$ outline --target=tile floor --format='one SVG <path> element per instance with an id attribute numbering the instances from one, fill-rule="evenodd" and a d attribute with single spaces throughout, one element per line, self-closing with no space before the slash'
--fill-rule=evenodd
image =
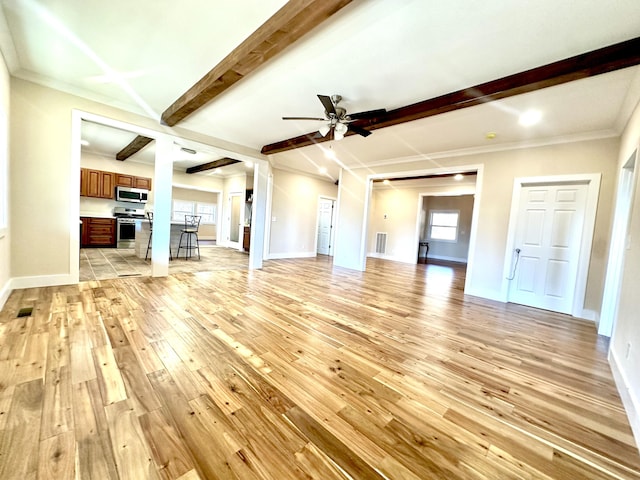
<path id="1" fill-rule="evenodd" d="M 151 276 L 151 261 L 136 257 L 133 249 L 99 248 L 82 248 L 80 252 L 80 281 L 100 280 L 131 276 Z M 249 255 L 233 249 L 214 245 L 205 245 L 201 244 L 201 260 L 196 257 L 186 260 L 182 258 L 169 261 L 169 274 L 221 270 L 244 269 L 248 268 Z"/>

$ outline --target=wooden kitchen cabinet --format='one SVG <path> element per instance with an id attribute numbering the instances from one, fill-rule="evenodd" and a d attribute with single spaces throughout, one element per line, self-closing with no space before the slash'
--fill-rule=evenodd
<path id="1" fill-rule="evenodd" d="M 136 176 L 85 168 L 81 168 L 80 177 L 80 195 L 83 196 L 108 199 L 115 199 L 115 186 L 133 187 L 142 189 L 151 190 L 152 179 L 147 177 L 140 177 Z"/>
<path id="2" fill-rule="evenodd" d="M 84 196 L 109 199 L 114 199 L 115 177 L 115 173 L 81 168 L 81 174 L 80 195 Z"/>
<path id="3" fill-rule="evenodd" d="M 138 176 L 134 177 L 134 187 L 137 188 L 142 189 L 151 190 L 151 178 L 145 177 L 136 177 Z"/>
<path id="4" fill-rule="evenodd" d="M 247 252 L 248 252 L 250 248 L 250 244 L 251 228 L 250 226 L 244 226 L 243 231 L 243 250 Z"/>
<path id="5" fill-rule="evenodd" d="M 82 224 L 81 243 L 81 247 L 116 247 L 116 220 L 111 218 L 81 217 Z"/>
<path id="6" fill-rule="evenodd" d="M 151 178 L 145 177 L 141 177 L 132 175 L 120 174 L 116 174 L 116 185 L 121 186 L 137 188 L 142 189 L 151 190 Z"/>
<path id="7" fill-rule="evenodd" d="M 122 174 L 118 173 L 117 175 L 116 173 L 116 186 L 133 187 L 134 185 L 134 176 L 130 175 Z"/>

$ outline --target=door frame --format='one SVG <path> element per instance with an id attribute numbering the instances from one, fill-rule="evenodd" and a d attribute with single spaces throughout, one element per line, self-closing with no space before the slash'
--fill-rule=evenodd
<path id="1" fill-rule="evenodd" d="M 242 237 L 240 233 L 240 225 L 244 225 L 244 201 L 245 193 L 240 191 L 232 191 L 228 193 L 228 209 L 227 230 L 229 237 L 227 241 L 227 247 L 242 250 Z M 239 197 L 241 201 L 240 204 L 240 214 L 239 223 L 236 227 L 238 230 L 238 242 L 234 242 L 231 240 L 232 224 L 231 226 L 233 212 L 232 209 L 232 197 L 236 197 L 235 196 Z"/>
<path id="2" fill-rule="evenodd" d="M 330 243 L 328 256 L 332 257 L 334 250 L 334 241 L 336 220 L 337 198 L 325 195 L 318 195 L 318 202 L 316 211 L 317 215 L 316 221 L 314 249 L 316 256 L 318 255 L 318 232 L 320 225 L 320 201 L 324 199 L 332 201 L 333 205 L 331 217 L 331 230 L 329 242 Z"/>
<path id="3" fill-rule="evenodd" d="M 583 225 L 575 286 L 571 312 L 572 316 L 596 321 L 596 311 L 584 309 L 584 305 L 593 237 L 601 178 L 600 172 L 592 174 L 577 174 L 550 176 L 528 177 L 519 177 L 514 179 L 514 183 L 511 208 L 509 220 L 506 247 L 504 260 L 503 275 L 501 293 L 504 303 L 509 301 L 509 277 L 514 264 L 515 239 L 520 201 L 523 187 L 532 185 L 569 184 L 587 184 L 587 196 L 585 208 L 585 216 Z M 586 251 L 589 255 L 583 255 Z"/>
<path id="4" fill-rule="evenodd" d="M 624 261 L 628 244 L 629 227 L 631 218 L 631 212 L 635 196 L 638 165 L 640 158 L 640 145 L 633 152 L 619 170 L 613 222 L 610 241 L 603 293 L 602 305 L 599 319 L 598 334 L 611 337 L 614 329 L 617 318 L 624 265 Z"/>

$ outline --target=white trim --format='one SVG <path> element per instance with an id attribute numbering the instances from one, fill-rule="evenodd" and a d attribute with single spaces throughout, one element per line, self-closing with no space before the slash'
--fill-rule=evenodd
<path id="1" fill-rule="evenodd" d="M 620 368 L 620 364 L 613 350 L 610 348 L 608 358 L 615 383 L 627 415 L 628 420 L 634 436 L 638 450 L 640 451 L 640 400 L 636 398 L 623 369 Z"/>
<path id="2" fill-rule="evenodd" d="M 497 291 L 493 289 L 487 289 L 480 287 L 473 286 L 467 287 L 465 284 L 465 289 L 464 294 L 486 299 L 502 303 L 505 303 L 505 301 Z M 467 267 L 467 273 L 469 270 L 469 263 Z"/>
<path id="3" fill-rule="evenodd" d="M 11 286 L 12 282 L 10 278 L 0 290 L 0 310 L 3 308 L 6 302 L 13 290 L 12 285 Z"/>
<path id="4" fill-rule="evenodd" d="M 516 223 L 517 223 L 521 192 L 523 185 L 534 184 L 582 183 L 587 185 L 587 195 L 580 251 L 589 253 L 579 255 L 574 295 L 571 311 L 572 316 L 582 318 L 588 275 L 589 262 L 591 258 L 591 250 L 601 178 L 600 172 L 593 174 L 577 174 L 550 176 L 528 177 L 518 177 L 514 179 L 514 183 L 505 254 L 503 266 L 502 284 L 499 298 L 504 302 L 508 302 L 509 281 L 513 252 L 515 245 Z"/>
<path id="5" fill-rule="evenodd" d="M 621 289 L 631 215 L 634 203 L 640 146 L 638 146 L 624 164 L 619 169 L 615 198 L 613 223 L 611 228 L 609 249 L 605 277 L 601 309 L 598 325 L 598 334 L 611 337 L 616 323 Z M 633 161 L 633 168 L 631 172 L 629 166 Z"/>
<path id="6" fill-rule="evenodd" d="M 335 214 L 337 206 L 337 198 L 321 194 L 318 197 L 318 202 L 316 208 L 316 214 L 317 212 L 316 220 L 315 233 L 314 246 L 314 250 L 317 254 L 318 244 L 317 246 L 318 233 L 320 221 L 320 202 L 322 199 L 329 200 L 333 202 L 332 206 L 331 219 L 331 230 L 329 242 L 330 243 L 328 256 L 333 257 L 334 253 L 334 240 L 336 227 Z"/>
<path id="7" fill-rule="evenodd" d="M 61 274 L 59 275 L 50 275 L 34 276 L 16 277 L 12 278 L 10 286 L 11 290 L 19 289 L 34 288 L 52 286 L 77 284 L 78 280 L 71 274 Z"/>

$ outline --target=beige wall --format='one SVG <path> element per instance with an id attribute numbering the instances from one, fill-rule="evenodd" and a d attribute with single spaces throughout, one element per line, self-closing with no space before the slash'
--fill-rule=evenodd
<path id="1" fill-rule="evenodd" d="M 72 226 L 71 209 L 71 192 L 76 190 L 78 171 L 72 171 L 72 149 L 71 140 L 72 110 L 77 109 L 158 131 L 177 135 L 217 147 L 233 149 L 243 156 L 260 156 L 257 152 L 176 127 L 172 128 L 163 127 L 155 120 L 18 79 L 12 78 L 11 93 L 12 108 L 10 149 L 11 217 L 11 277 L 40 277 L 50 285 L 70 274 L 70 253 L 71 235 L 77 235 L 77 224 Z M 24 191 L 36 192 L 25 199 Z M 179 183 L 174 175 L 174 184 Z"/>
<path id="2" fill-rule="evenodd" d="M 292 257 L 315 256 L 316 251 L 318 203 L 320 196 L 336 198 L 337 188 L 332 182 L 277 169 L 273 169 L 272 207 L 271 218 L 266 221 L 271 221 L 270 230 L 269 257 Z"/>
<path id="3" fill-rule="evenodd" d="M 543 176 L 588 173 L 601 173 L 602 177 L 584 309 L 600 311 L 606 257 L 609 240 L 610 214 L 616 174 L 615 170 L 619 144 L 618 139 L 603 139 L 554 145 L 433 160 L 423 160 L 353 171 L 343 174 L 340 186 L 340 198 L 335 257 L 336 265 L 357 269 L 362 253 L 360 245 L 363 232 L 364 203 L 367 193 L 366 176 L 372 174 L 412 172 L 466 165 L 484 165 L 481 183 L 481 197 L 477 197 L 479 212 L 473 269 L 469 270 L 470 293 L 493 298 L 501 298 L 502 279 L 514 179 L 518 177 Z"/>
<path id="4" fill-rule="evenodd" d="M 462 196 L 430 196 L 424 197 L 424 202 L 423 206 L 425 219 L 424 228 L 421 233 L 421 238 L 425 241 L 429 242 L 429 257 L 455 261 L 466 261 L 468 256 L 473 208 L 474 198 L 471 194 Z M 428 238 L 428 228 L 431 210 L 450 210 L 459 212 L 458 236 L 456 242 L 450 242 L 434 240 Z"/>
<path id="5" fill-rule="evenodd" d="M 637 156 L 635 168 L 636 176 L 635 192 L 629 228 L 630 241 L 625 254 L 624 269 L 618 314 L 611 341 L 611 353 L 615 371 L 619 371 L 621 375 L 619 386 L 638 445 L 640 446 L 640 321 L 638 293 L 640 285 L 640 160 Z M 620 169 L 638 147 L 640 139 L 640 106 L 637 106 L 622 136 L 620 152 L 618 159 L 618 169 Z M 627 357 L 628 344 L 631 346 Z"/>
<path id="6" fill-rule="evenodd" d="M 0 54 L 0 115 L 2 116 L 0 126 L 4 130 L 0 132 L 0 147 L 2 150 L 0 153 L 0 208 L 4 208 L 4 213 L 0 211 L 0 309 L 3 306 L 10 292 L 10 275 L 11 271 L 9 215 L 11 203 L 9 192 L 10 184 L 8 176 L 9 162 L 8 158 L 9 154 L 9 147 L 8 142 L 4 140 L 9 138 L 10 104 L 9 100 L 10 94 L 10 78 L 3 58 Z M 6 214 L 3 220 L 3 214 Z M 5 159 L 3 162 L 1 158 Z"/>
<path id="7" fill-rule="evenodd" d="M 218 205 L 218 199 L 219 195 L 218 193 L 208 192 L 197 190 L 173 187 L 172 192 L 172 200 L 181 200 L 205 203 Z M 207 240 L 216 240 L 217 225 L 205 224 L 200 224 L 198 235 L 200 239 Z"/>

